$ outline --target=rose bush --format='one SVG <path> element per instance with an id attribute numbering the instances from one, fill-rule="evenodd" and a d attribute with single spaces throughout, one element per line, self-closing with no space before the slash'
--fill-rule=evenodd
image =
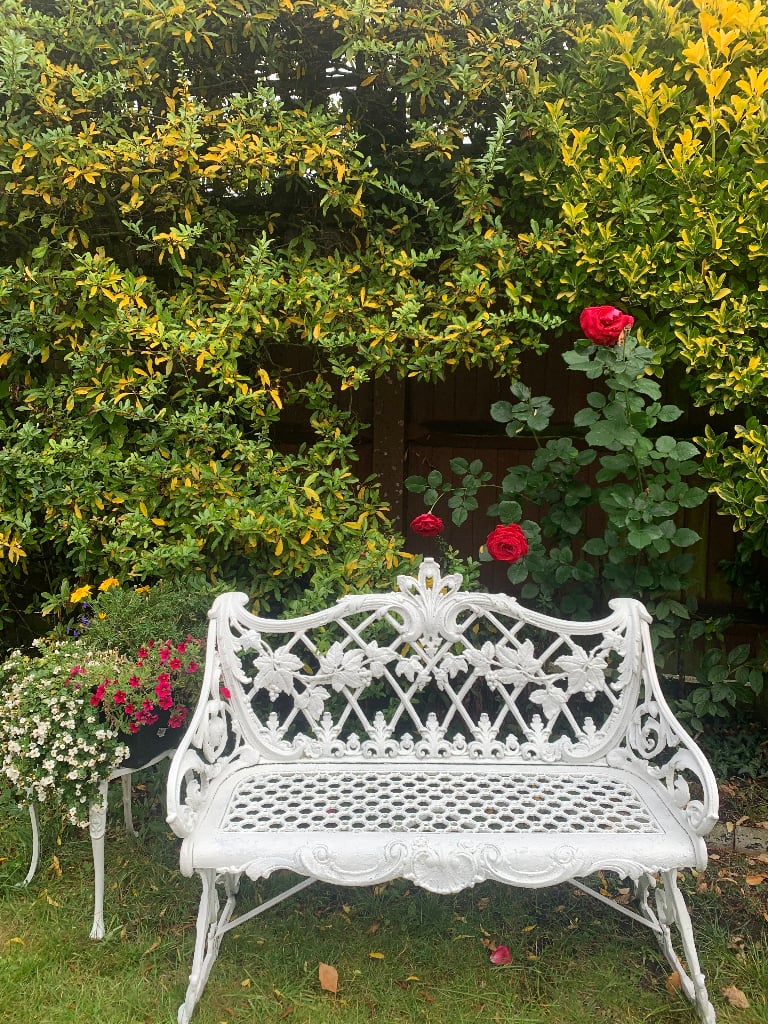
<path id="1" fill-rule="evenodd" d="M 598 345 L 613 346 L 622 342 L 631 329 L 634 323 L 633 317 L 612 306 L 606 305 L 587 307 L 581 311 L 579 322 L 582 330 L 586 338 Z"/>
<path id="2" fill-rule="evenodd" d="M 429 537 L 436 536 L 442 533 L 444 528 L 444 523 L 442 519 L 432 513 L 428 512 L 415 517 L 411 522 L 410 526 L 413 531 L 420 536 Z"/>
<path id="3" fill-rule="evenodd" d="M 493 559 L 512 563 L 516 562 L 528 553 L 528 543 L 523 529 L 517 524 L 510 524 L 506 525 L 499 525 L 487 536 L 486 545 L 487 552 Z"/>

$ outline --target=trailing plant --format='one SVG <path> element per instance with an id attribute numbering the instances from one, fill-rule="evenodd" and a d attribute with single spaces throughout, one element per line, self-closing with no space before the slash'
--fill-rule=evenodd
<path id="1" fill-rule="evenodd" d="M 214 599 L 214 588 L 198 577 L 186 580 L 186 591 L 170 581 L 136 590 L 121 587 L 114 576 L 103 581 L 93 597 L 87 584 L 68 595 L 73 616 L 57 625 L 50 635 L 36 640 L 29 651 L 13 650 L 0 665 L 0 775 L 17 800 L 55 805 L 74 823 L 84 824 L 97 784 L 133 753 L 137 741 L 154 754 L 152 737 L 156 737 L 167 750 L 181 737 L 189 712 L 198 699 L 204 665 L 205 613 Z"/>
<path id="2" fill-rule="evenodd" d="M 99 677 L 114 667 L 116 655 L 105 652 L 92 653 L 76 640 L 41 640 L 34 653 L 12 652 L 0 666 L 0 741 L 2 781 L 19 801 L 56 805 L 74 824 L 87 825 L 88 807 L 96 792 L 96 786 L 130 753 L 123 734 L 114 726 L 107 723 L 90 701 L 91 688 Z"/>

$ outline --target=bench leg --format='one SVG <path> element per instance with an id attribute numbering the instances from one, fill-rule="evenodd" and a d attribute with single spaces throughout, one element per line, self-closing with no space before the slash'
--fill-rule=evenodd
<path id="1" fill-rule="evenodd" d="M 94 872 L 94 914 L 90 938 L 96 940 L 102 939 L 105 933 L 103 913 L 104 893 L 104 847 L 106 826 L 108 781 L 104 780 L 98 784 L 98 796 L 91 804 L 89 810 L 89 829 L 91 841 Z"/>
<path id="2" fill-rule="evenodd" d="M 239 887 L 240 875 L 226 874 L 223 878 L 227 900 L 219 915 L 220 903 L 216 883 L 217 875 L 214 870 L 199 871 L 202 884 L 202 891 L 197 920 L 196 940 L 192 966 L 184 1002 L 178 1009 L 178 1024 L 188 1024 L 196 1005 L 200 998 L 218 954 L 221 941 L 234 910 Z"/>
<path id="3" fill-rule="evenodd" d="M 657 936 L 661 948 L 669 964 L 679 976 L 683 992 L 695 1006 L 702 1024 L 716 1024 L 715 1010 L 708 996 L 704 975 L 701 970 L 696 948 L 691 918 L 683 896 L 678 886 L 676 869 L 661 872 L 664 884 L 662 888 L 657 888 L 655 879 L 649 875 L 643 875 L 636 884 L 636 893 L 641 913 L 650 923 Z M 687 969 L 675 952 L 672 934 L 672 925 L 677 925 Z M 653 892 L 656 912 L 650 907 L 649 896 Z"/>

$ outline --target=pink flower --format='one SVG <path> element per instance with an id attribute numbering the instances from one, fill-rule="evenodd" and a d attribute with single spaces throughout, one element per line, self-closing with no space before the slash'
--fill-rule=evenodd
<path id="1" fill-rule="evenodd" d="M 187 672 L 191 674 L 197 671 L 199 666 L 197 662 L 191 661 L 187 667 Z"/>
<path id="2" fill-rule="evenodd" d="M 443 520 L 439 517 L 429 512 L 415 517 L 410 524 L 411 529 L 418 535 L 426 537 L 436 536 L 442 533 L 444 528 Z"/>
<path id="3" fill-rule="evenodd" d="M 493 559 L 512 563 L 517 561 L 528 553 L 528 544 L 524 532 L 518 524 L 498 525 L 488 536 L 486 542 L 486 548 Z"/>
<path id="4" fill-rule="evenodd" d="M 510 951 L 505 945 L 500 945 L 490 954 L 490 961 L 495 965 L 506 965 L 511 963 L 512 959 Z"/>
<path id="5" fill-rule="evenodd" d="M 106 684 L 100 684 L 96 689 L 90 699 L 91 706 L 97 707 L 103 701 L 106 689 Z"/>
<path id="6" fill-rule="evenodd" d="M 129 726 L 129 731 L 133 734 L 137 733 L 140 728 L 141 727 L 134 722 L 131 722 Z"/>
<path id="7" fill-rule="evenodd" d="M 135 710 L 135 706 L 131 703 L 126 703 L 124 707 L 124 713 L 130 716 L 134 714 Z"/>
<path id="8" fill-rule="evenodd" d="M 158 683 L 163 686 L 169 686 L 171 682 L 171 676 L 166 672 L 162 672 L 157 677 Z"/>
<path id="9" fill-rule="evenodd" d="M 167 662 L 170 656 L 170 652 L 169 648 L 165 647 L 160 650 L 159 655 L 160 662 L 163 663 Z"/>
<path id="10" fill-rule="evenodd" d="M 168 663 L 171 670 L 179 670 L 182 666 L 182 662 L 180 658 L 176 657 L 170 659 L 169 663 Z"/>
<path id="11" fill-rule="evenodd" d="M 584 308 L 580 315 L 579 322 L 584 335 L 595 344 L 605 346 L 614 346 L 622 342 L 634 323 L 634 318 L 614 307 L 605 305 Z"/>
<path id="12" fill-rule="evenodd" d="M 188 713 L 187 707 L 182 705 L 176 708 L 173 715 L 170 718 L 168 723 L 171 728 L 178 728 L 183 725 Z"/>
<path id="13" fill-rule="evenodd" d="M 145 660 L 148 656 L 148 650 L 143 647 L 138 650 L 137 656 L 140 661 Z"/>
<path id="14" fill-rule="evenodd" d="M 222 685 L 220 687 L 220 696 L 224 699 L 231 699 L 231 692 L 226 686 Z"/>
<path id="15" fill-rule="evenodd" d="M 138 676 L 132 675 L 128 681 L 130 687 L 135 688 L 140 687 L 140 680 Z"/>
<path id="16" fill-rule="evenodd" d="M 179 654 L 184 654 L 186 650 L 187 644 L 183 642 L 177 643 L 176 649 Z"/>
<path id="17" fill-rule="evenodd" d="M 126 699 L 126 694 L 122 691 L 116 691 L 113 696 L 114 703 L 121 704 L 125 703 Z"/>

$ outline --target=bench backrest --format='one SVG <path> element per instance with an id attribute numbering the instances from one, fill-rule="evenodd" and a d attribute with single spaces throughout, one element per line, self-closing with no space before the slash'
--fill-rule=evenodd
<path id="1" fill-rule="evenodd" d="M 568 622 L 533 612 L 506 595 L 461 592 L 461 575 L 441 576 L 438 564 L 426 558 L 415 577 L 400 576 L 397 592 L 348 596 L 331 608 L 312 615 L 283 620 L 260 618 L 246 611 L 246 594 L 222 594 L 211 609 L 206 686 L 214 699 L 220 694 L 221 735 L 227 733 L 226 761 L 240 756 L 281 761 L 309 758 L 422 759 L 497 759 L 567 763 L 596 762 L 615 749 L 626 734 L 637 706 L 642 674 L 643 621 L 649 618 L 640 602 L 624 598 L 611 603 L 612 613 L 600 621 Z"/>

